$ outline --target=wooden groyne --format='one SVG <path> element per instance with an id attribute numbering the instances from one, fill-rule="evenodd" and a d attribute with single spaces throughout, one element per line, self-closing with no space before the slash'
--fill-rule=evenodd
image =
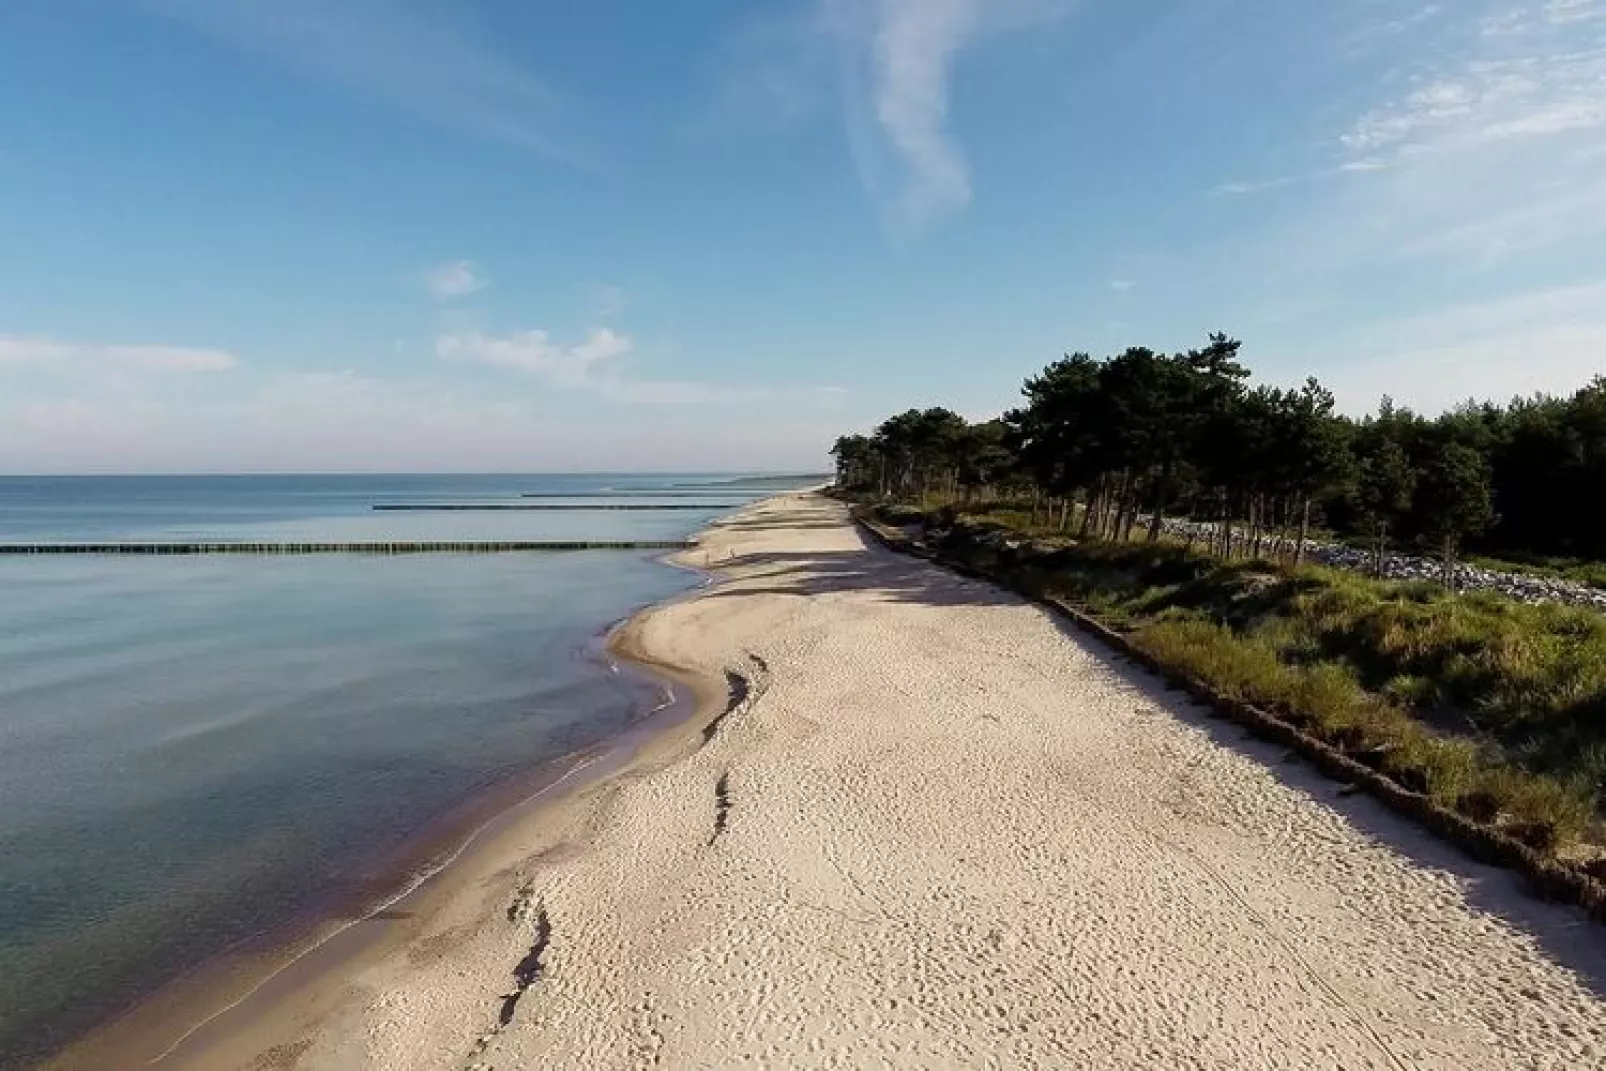
<path id="1" fill-rule="evenodd" d="M 215 541 L 52 543 L 0 543 L 0 555 L 203 555 L 207 554 L 274 555 L 349 554 L 394 555 L 433 553 L 481 554 L 492 553 L 604 550 L 665 550 L 684 549 L 697 545 L 693 540 L 576 541 L 374 541 L 352 542 L 269 542 Z"/>
<path id="2" fill-rule="evenodd" d="M 709 495 L 723 495 L 753 497 L 754 492 L 743 489 L 724 490 L 713 486 L 699 490 L 669 490 L 659 491 L 636 489 L 613 491 L 537 492 L 522 493 L 519 497 L 527 499 L 572 499 L 641 497 L 646 498 L 675 498 L 698 497 Z"/>
<path id="3" fill-rule="evenodd" d="M 632 511 L 721 510 L 735 508 L 735 503 L 692 503 L 641 504 L 637 503 L 557 504 L 498 503 L 476 504 L 374 504 L 372 510 L 386 512 L 479 512 L 502 511 Z"/>

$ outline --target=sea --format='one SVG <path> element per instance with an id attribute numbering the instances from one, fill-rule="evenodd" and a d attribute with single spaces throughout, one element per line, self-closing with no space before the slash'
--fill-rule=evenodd
<path id="1" fill-rule="evenodd" d="M 635 610 L 698 585 L 697 574 L 664 564 L 662 549 L 564 552 L 171 556 L 0 555 L 0 1067 L 26 1064 L 220 953 L 267 937 L 330 906 L 385 893 L 407 875 L 391 872 L 423 829 L 529 772 L 621 733 L 662 700 L 662 686 L 613 666 L 600 637 Z M 719 516 L 788 482 L 725 474 L 611 475 L 0 477 L 0 544 L 135 541 L 349 542 L 518 540 L 653 541 L 684 539 Z M 376 511 L 373 506 L 517 504 L 697 506 L 673 510 Z"/>

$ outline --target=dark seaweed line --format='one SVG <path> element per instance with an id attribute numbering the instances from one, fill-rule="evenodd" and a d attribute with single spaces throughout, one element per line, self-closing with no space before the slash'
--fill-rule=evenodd
<path id="1" fill-rule="evenodd" d="M 536 909 L 533 940 L 528 952 L 513 970 L 514 988 L 503 996 L 499 1016 L 499 1029 L 507 1026 L 511 1021 L 517 1006 L 524 993 L 541 978 L 544 965 L 543 958 L 550 942 L 552 930 L 550 918 L 544 905 L 538 905 Z"/>
<path id="2" fill-rule="evenodd" d="M 712 832 L 707 843 L 712 846 L 727 829 L 732 803 L 730 789 L 730 772 L 727 770 L 719 776 L 715 786 L 715 812 Z"/>

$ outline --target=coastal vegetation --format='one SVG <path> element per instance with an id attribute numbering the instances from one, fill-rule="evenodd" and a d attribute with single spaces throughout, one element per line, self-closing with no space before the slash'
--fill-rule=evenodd
<path id="1" fill-rule="evenodd" d="M 1431 420 L 1384 399 L 1376 412 L 1358 420 L 1335 413 L 1334 396 L 1313 378 L 1292 389 L 1250 385 L 1239 342 L 1217 334 L 1203 347 L 1172 355 L 1136 347 L 1102 361 L 1080 352 L 1057 361 L 1024 383 L 1025 404 L 995 419 L 973 423 L 944 408 L 913 410 L 887 418 L 871 435 L 844 435 L 834 449 L 841 484 L 897 500 L 1004 497 L 1030 503 L 1031 519 L 1086 537 L 1159 540 L 1171 515 L 1211 522 L 1218 530 L 1206 542 L 1225 556 L 1300 556 L 1313 524 L 1381 553 L 1396 546 L 1430 551 L 1449 565 L 1465 551 L 1572 572 L 1587 581 L 1603 575 L 1587 563 L 1606 560 L 1606 376 L 1565 397 L 1534 396 L 1503 404 L 1470 402 Z"/>
<path id="2" fill-rule="evenodd" d="M 866 436 L 847 436 L 837 442 L 838 484 L 889 524 L 906 525 L 939 555 L 1040 598 L 1063 601 L 1118 629 L 1156 662 L 1274 715 L 1413 792 L 1530 845 L 1598 870 L 1599 802 L 1606 790 L 1606 617 L 1590 609 L 1453 591 L 1456 560 L 1471 552 L 1596 580 L 1606 553 L 1606 378 L 1566 398 L 1535 397 L 1502 405 L 1470 403 L 1432 420 L 1386 402 L 1359 421 L 1336 414 L 1332 395 L 1313 379 L 1292 390 L 1250 386 L 1237 342 L 1216 334 L 1204 348 L 1170 356 L 1136 348 L 1104 361 L 1076 353 L 1025 382 L 1025 405 L 990 421 L 970 422 L 943 408 L 899 413 Z M 1443 565 L 1442 581 L 1400 583 L 1311 563 L 1304 551 L 1315 530 L 1364 548 L 1374 569 L 1393 547 L 1434 554 Z"/>

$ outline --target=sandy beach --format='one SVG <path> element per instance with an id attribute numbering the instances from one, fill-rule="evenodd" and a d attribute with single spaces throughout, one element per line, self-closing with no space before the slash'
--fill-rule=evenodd
<path id="1" fill-rule="evenodd" d="M 866 544 L 836 502 L 798 493 L 761 502 L 710 530 L 689 560 L 718 577 L 704 592 L 638 616 L 619 641 L 628 651 L 698 687 L 701 715 L 657 736 L 629 765 L 512 824 L 421 905 L 405 937 L 352 960 L 240 1028 L 157 1066 L 416 1069 L 804 1067 L 1606 1069 L 1606 939 L 1579 914 L 1530 899 L 1508 874 L 1477 865 L 1371 803 L 1205 714 L 1014 596 Z"/>

